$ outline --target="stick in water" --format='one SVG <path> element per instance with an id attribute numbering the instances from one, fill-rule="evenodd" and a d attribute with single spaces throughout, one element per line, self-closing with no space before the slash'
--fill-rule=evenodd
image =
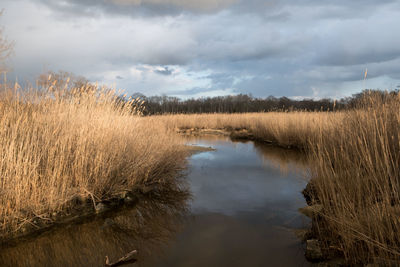
<path id="1" fill-rule="evenodd" d="M 105 257 L 105 266 L 108 267 L 113 267 L 120 266 L 126 264 L 133 263 L 137 261 L 138 260 L 131 257 L 136 254 L 137 254 L 137 250 L 133 250 L 124 256 L 120 258 L 120 259 L 113 263 L 110 263 L 109 260 L 108 256 Z"/>

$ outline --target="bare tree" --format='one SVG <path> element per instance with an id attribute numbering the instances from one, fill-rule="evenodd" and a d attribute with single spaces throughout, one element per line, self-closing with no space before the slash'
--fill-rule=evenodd
<path id="1" fill-rule="evenodd" d="M 13 46 L 13 43 L 7 41 L 3 34 L 3 28 L 0 27 L 0 72 L 4 72 L 6 70 L 4 62 L 7 57 L 11 54 Z M 3 10 L 0 11 L 0 17 L 3 13 Z"/>
<path id="2" fill-rule="evenodd" d="M 78 76 L 72 73 L 64 71 L 52 72 L 54 71 L 50 71 L 40 75 L 37 80 L 39 86 L 42 87 L 47 87 L 50 85 L 54 85 L 56 88 L 61 89 L 65 89 L 78 88 L 85 87 L 89 85 L 89 80 L 82 76 Z"/>

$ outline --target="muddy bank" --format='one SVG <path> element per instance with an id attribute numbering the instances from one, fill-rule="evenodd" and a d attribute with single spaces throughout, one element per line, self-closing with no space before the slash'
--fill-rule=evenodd
<path id="1" fill-rule="evenodd" d="M 193 136 L 212 135 L 224 136 L 228 136 L 230 135 L 230 131 L 227 130 L 229 129 L 213 129 L 195 128 L 191 128 L 187 129 L 177 129 L 176 132 L 182 135 Z"/>
<path id="2" fill-rule="evenodd" d="M 288 145 L 282 144 L 276 140 L 268 139 L 256 135 L 249 130 L 244 128 L 226 128 L 216 129 L 194 128 L 189 129 L 177 129 L 176 132 L 181 135 L 188 136 L 204 136 L 208 135 L 225 136 L 229 137 L 233 141 L 255 141 L 272 145 L 283 148 L 290 149 L 302 150 L 305 148 L 299 144 L 294 144 Z"/>

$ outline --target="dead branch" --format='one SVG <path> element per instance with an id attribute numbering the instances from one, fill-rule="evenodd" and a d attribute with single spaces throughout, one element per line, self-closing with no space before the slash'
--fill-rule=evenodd
<path id="1" fill-rule="evenodd" d="M 105 257 L 105 266 L 108 267 L 114 267 L 123 265 L 133 263 L 137 261 L 137 259 L 131 257 L 137 254 L 137 250 L 134 250 L 128 253 L 124 256 L 119 259 L 115 262 L 114 263 L 110 263 L 108 256 Z"/>

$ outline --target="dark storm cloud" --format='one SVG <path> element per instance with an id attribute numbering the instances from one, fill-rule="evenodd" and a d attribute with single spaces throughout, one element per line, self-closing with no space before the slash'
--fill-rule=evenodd
<path id="1" fill-rule="evenodd" d="M 229 9 L 237 13 L 258 13 L 271 20 L 284 20 L 300 9 L 308 9 L 310 12 L 305 13 L 314 17 L 325 18 L 349 18 L 373 12 L 375 8 L 388 4 L 396 2 L 396 0 L 352 0 L 354 1 L 342 0 L 331 1 L 325 0 L 304 0 L 302 1 L 294 0 L 204 0 L 200 1 L 196 0 L 33 0 L 42 3 L 48 6 L 57 12 L 68 13 L 72 15 L 93 15 L 99 12 L 133 16 L 151 16 L 178 15 L 184 12 L 188 12 L 200 14 L 214 13 L 225 9 Z"/>
<path id="2" fill-rule="evenodd" d="M 237 0 L 204 0 L 200 1 L 196 0 L 33 0 L 44 4 L 58 12 L 73 15 L 83 15 L 92 16 L 100 12 L 104 13 L 125 15 L 132 16 L 153 16 L 174 15 L 178 15 L 183 12 L 204 13 L 210 13 L 217 12 L 235 3 Z"/>

